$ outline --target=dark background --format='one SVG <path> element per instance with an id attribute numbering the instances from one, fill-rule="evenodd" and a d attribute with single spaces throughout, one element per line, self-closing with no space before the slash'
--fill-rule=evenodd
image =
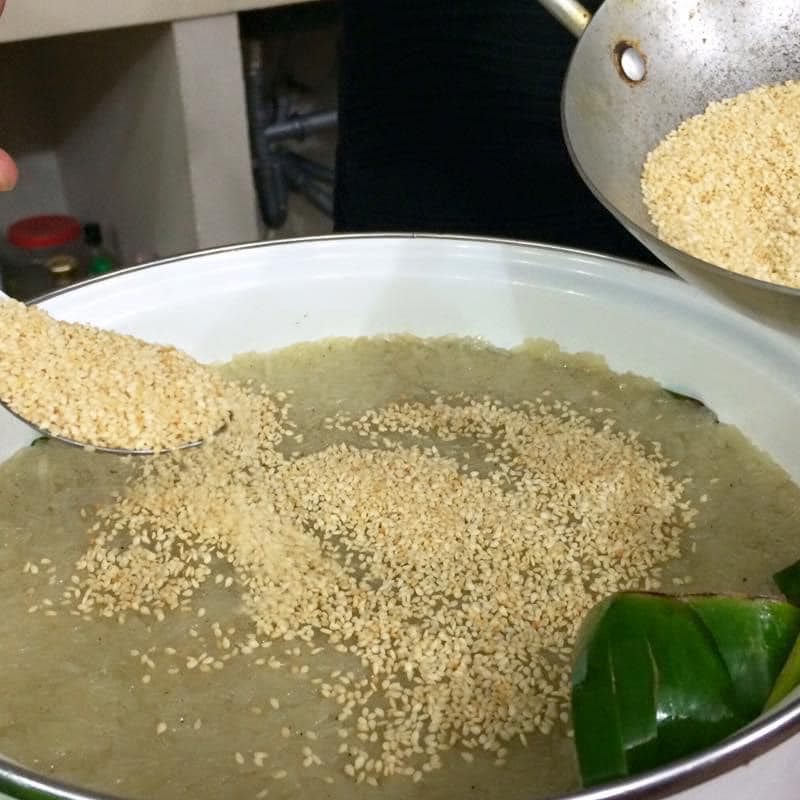
<path id="1" fill-rule="evenodd" d="M 567 154 L 560 126 L 560 91 L 575 40 L 533 0 L 340 0 L 339 135 L 336 164 L 335 229 L 340 232 L 415 231 L 510 237 L 589 249 L 654 263 L 654 258 L 617 223 L 583 184 Z M 586 4 L 593 12 L 600 2 L 589 0 Z"/>

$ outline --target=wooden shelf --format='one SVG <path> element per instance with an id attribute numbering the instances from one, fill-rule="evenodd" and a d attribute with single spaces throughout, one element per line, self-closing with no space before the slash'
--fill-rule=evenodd
<path id="1" fill-rule="evenodd" d="M 240 11 L 289 5 L 308 0 L 68 0 L 9 0 L 0 22 L 0 43 L 117 28 L 135 26 L 231 13 Z"/>

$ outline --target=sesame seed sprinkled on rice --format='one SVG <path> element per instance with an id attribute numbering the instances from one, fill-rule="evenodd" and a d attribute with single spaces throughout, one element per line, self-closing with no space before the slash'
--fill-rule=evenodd
<path id="1" fill-rule="evenodd" d="M 678 555 L 689 504 L 684 501 L 685 483 L 671 476 L 658 444 L 642 442 L 635 432 L 617 431 L 612 420 L 590 421 L 565 404 L 543 399 L 505 406 L 492 398 L 434 396 L 429 403 L 398 403 L 335 420 L 352 437 L 381 435 L 381 448 L 340 442 L 306 455 L 288 456 L 281 447 L 292 430 L 287 406 L 262 388 L 230 385 L 225 389 L 233 415 L 225 435 L 202 447 L 140 462 L 124 493 L 90 513 L 91 540 L 76 565 L 70 602 L 84 615 L 194 611 L 193 598 L 203 586 L 234 593 L 251 626 L 226 629 L 207 603 L 204 620 L 214 635 L 193 627 L 196 652 L 178 654 L 188 669 L 208 670 L 221 661 L 207 651 L 217 647 L 229 657 L 251 657 L 272 641 L 293 660 L 321 646 L 357 658 L 362 672 L 347 668 L 307 674 L 273 657 L 266 663 L 312 685 L 339 706 L 340 770 L 359 783 L 401 775 L 416 781 L 442 766 L 442 753 L 455 748 L 466 763 L 487 750 L 497 764 L 505 763 L 508 742 L 534 732 L 549 734 L 568 710 L 570 649 L 581 618 L 598 599 L 616 590 L 659 585 L 660 565 Z M 447 443 L 472 441 L 475 468 L 465 473 L 445 451 Z M 319 767 L 323 760 L 306 744 L 298 763 Z M 269 697 L 270 707 L 281 710 L 280 699 Z M 288 739 L 290 727 L 275 728 Z"/>

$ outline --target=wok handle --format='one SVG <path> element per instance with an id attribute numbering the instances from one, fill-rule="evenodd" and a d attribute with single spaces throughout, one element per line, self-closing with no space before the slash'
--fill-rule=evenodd
<path id="1" fill-rule="evenodd" d="M 571 33 L 578 39 L 589 24 L 592 15 L 578 0 L 538 0 L 539 4 L 547 11 Z"/>

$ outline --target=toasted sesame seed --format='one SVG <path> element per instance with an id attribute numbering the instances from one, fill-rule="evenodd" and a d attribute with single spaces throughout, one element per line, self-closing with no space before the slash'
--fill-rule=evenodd
<path id="1" fill-rule="evenodd" d="M 800 235 L 791 221 L 797 217 L 800 182 L 796 169 L 800 151 L 792 126 L 785 121 L 794 118 L 800 107 L 800 81 L 790 81 L 776 85 L 759 87 L 730 98 L 710 103 L 704 112 L 685 120 L 661 141 L 647 157 L 642 174 L 643 197 L 661 239 L 693 255 L 730 270 L 781 285 L 800 287 Z"/>
<path id="2" fill-rule="evenodd" d="M 481 747 L 502 761 L 500 743 L 552 730 L 569 689 L 570 647 L 582 615 L 601 597 L 622 586 L 656 583 L 656 566 L 679 554 L 686 516 L 694 509 L 684 499 L 685 484 L 672 478 L 662 457 L 633 435 L 536 404 L 510 409 L 491 399 L 443 398 L 435 406 L 407 403 L 370 411 L 364 420 L 342 423 L 345 430 L 373 432 L 378 426 L 413 442 L 430 434 L 491 444 L 492 462 L 467 472 L 432 447 L 394 445 L 370 450 L 341 443 L 294 459 L 279 452 L 283 414 L 269 393 L 240 393 L 228 432 L 202 448 L 150 461 L 129 485 L 126 495 L 98 511 L 98 526 L 78 563 L 74 605 L 88 614 L 186 610 L 198 626 L 190 631 L 196 655 L 181 654 L 187 669 L 211 670 L 225 658 L 256 653 L 270 643 L 287 654 L 288 664 L 271 655 L 267 665 L 300 676 L 303 669 L 293 662 L 322 640 L 326 652 L 341 652 L 357 660 L 363 671 L 334 670 L 317 684 L 320 694 L 336 703 L 345 773 L 358 781 L 397 774 L 417 780 L 441 766 L 440 752 L 455 748 L 467 763 Z M 235 584 L 239 605 L 257 633 L 224 629 L 208 604 L 209 629 L 202 627 L 191 599 L 205 582 Z M 306 745 L 301 763 L 320 765 L 323 761 Z M 465 679 L 481 691 L 465 698 Z M 191 528 L 191 554 L 180 532 Z M 220 582 L 220 563 L 233 572 Z M 270 708 L 280 710 L 280 700 L 270 697 Z"/>
<path id="3" fill-rule="evenodd" d="M 5 337 L 4 368 L 0 374 L 0 396 L 22 416 L 53 435 L 96 446 L 159 451 L 210 438 L 223 426 L 230 414 L 226 385 L 217 373 L 175 348 L 147 343 L 133 337 L 85 325 L 56 320 L 39 307 L 7 300 L 0 302 L 0 317 Z M 49 366 L 30 370 L 31 362 Z M 56 405 L 50 401 L 55 395 L 60 399 Z"/>
<path id="4" fill-rule="evenodd" d="M 166 723 L 162 721 L 157 724 L 156 729 L 156 735 L 160 735 L 167 731 L 168 727 Z"/>

